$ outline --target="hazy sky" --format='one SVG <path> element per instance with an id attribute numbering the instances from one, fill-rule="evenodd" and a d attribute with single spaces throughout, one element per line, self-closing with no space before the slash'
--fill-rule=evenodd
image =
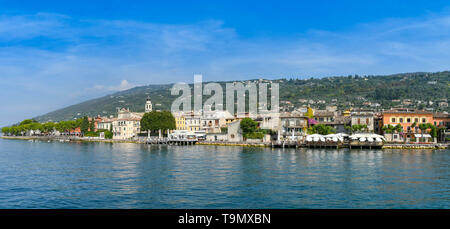
<path id="1" fill-rule="evenodd" d="M 220 1 L 134 1 L 71 1 L 0 1 L 0 96 L 2 104 L 0 115 L 0 127 L 89 99 L 139 85 L 179 82 L 191 82 L 195 73 L 203 74 L 203 81 L 257 78 L 302 77 L 315 77 L 356 74 L 388 74 L 405 72 L 449 70 L 450 56 L 450 3 L 446 1 L 341 1 Z"/>

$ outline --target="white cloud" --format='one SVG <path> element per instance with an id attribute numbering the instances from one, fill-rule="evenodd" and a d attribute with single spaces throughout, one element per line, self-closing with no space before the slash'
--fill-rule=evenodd
<path id="1" fill-rule="evenodd" d="M 94 86 L 94 89 L 100 90 L 115 91 L 122 91 L 130 89 L 137 86 L 137 85 L 132 84 L 130 83 L 126 80 L 122 80 L 120 84 L 115 86 L 111 86 L 99 85 Z"/>

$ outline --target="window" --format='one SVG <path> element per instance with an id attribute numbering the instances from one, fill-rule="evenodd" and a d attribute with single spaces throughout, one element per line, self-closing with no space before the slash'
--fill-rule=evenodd
<path id="1" fill-rule="evenodd" d="M 392 123 L 395 123 L 396 121 L 395 117 L 394 119 L 393 117 L 391 120 Z"/>
<path id="2" fill-rule="evenodd" d="M 414 119 L 417 124 L 419 121 L 419 120 L 420 119 L 416 118 Z"/>
<path id="3" fill-rule="evenodd" d="M 407 123 L 411 123 L 411 119 L 409 118 L 407 118 Z"/>
<path id="4" fill-rule="evenodd" d="M 368 126 L 369 122 L 369 118 L 366 118 L 366 123 Z"/>
<path id="5" fill-rule="evenodd" d="M 401 123 L 403 123 L 403 118 L 400 118 L 399 121 Z"/>
<path id="6" fill-rule="evenodd" d="M 425 123 L 426 123 L 426 118 L 422 118 L 422 122 Z"/>

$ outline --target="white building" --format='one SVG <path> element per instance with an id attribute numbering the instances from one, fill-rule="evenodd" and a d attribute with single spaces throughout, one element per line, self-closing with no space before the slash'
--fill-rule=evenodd
<path id="1" fill-rule="evenodd" d="M 97 127 L 97 129 L 102 130 L 110 130 L 112 126 L 112 123 L 114 119 L 106 118 L 102 118 L 102 120 L 98 122 Z"/>
<path id="2" fill-rule="evenodd" d="M 235 118 L 230 112 L 226 111 L 213 111 L 209 112 L 206 112 L 202 115 L 201 120 L 201 128 L 207 132 L 205 133 L 220 133 L 222 127 L 226 127 L 227 123 L 228 123 L 232 122 Z"/>
<path id="3" fill-rule="evenodd" d="M 140 125 L 140 121 L 145 113 L 139 112 L 130 112 L 130 110 L 126 108 L 121 108 L 118 112 L 117 118 L 111 120 L 112 129 L 113 135 L 113 139 L 131 139 L 138 136 L 141 131 Z M 149 97 L 148 97 L 145 104 L 145 112 L 152 112 L 152 104 Z M 107 126 L 107 122 L 103 125 Z"/>
<path id="4" fill-rule="evenodd" d="M 129 109 L 123 108 L 118 112 L 118 117 L 112 121 L 113 131 L 113 139 L 130 139 L 136 137 L 140 132 L 140 120 L 142 119 L 143 113 L 138 113 L 130 112 Z"/>

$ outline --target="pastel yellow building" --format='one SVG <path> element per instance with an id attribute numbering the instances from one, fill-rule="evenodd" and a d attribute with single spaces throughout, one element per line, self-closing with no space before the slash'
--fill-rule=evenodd
<path id="1" fill-rule="evenodd" d="M 186 124 L 186 120 L 184 116 L 180 115 L 174 115 L 174 116 L 176 123 L 176 130 L 187 130 Z"/>

